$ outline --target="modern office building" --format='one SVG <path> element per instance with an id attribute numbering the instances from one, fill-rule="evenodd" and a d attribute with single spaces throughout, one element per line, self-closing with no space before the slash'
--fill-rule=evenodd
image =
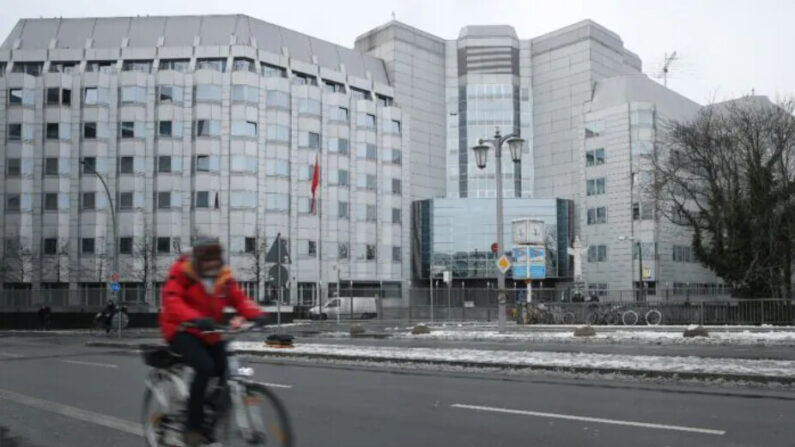
<path id="1" fill-rule="evenodd" d="M 587 247 L 583 262 L 584 279 L 590 288 L 606 291 L 628 290 L 638 285 L 639 260 L 633 260 L 631 241 L 618 242 L 618 235 L 641 242 L 644 261 L 644 288 L 712 287 L 719 283 L 714 274 L 692 262 L 687 234 L 652 211 L 656 205 L 643 198 L 640 188 L 631 185 L 650 181 L 648 161 L 637 151 L 653 151 L 661 120 L 691 118 L 700 106 L 644 77 L 639 57 L 625 48 L 620 36 L 588 19 L 538 37 L 520 40 L 511 26 L 464 26 L 456 40 L 442 39 L 393 20 L 357 38 L 356 48 L 383 59 L 410 126 L 417 129 L 417 115 L 431 111 L 446 118 L 445 134 L 412 134 L 411 147 L 413 160 L 422 164 L 422 172 L 445 173 L 446 183 L 445 197 L 470 200 L 466 208 L 475 210 L 490 206 L 496 188 L 493 151 L 484 171 L 475 166 L 471 148 L 482 138 L 490 138 L 498 126 L 503 134 L 516 131 L 527 141 L 521 163 L 514 164 L 505 153 L 503 157 L 503 196 L 527 200 L 526 215 L 516 217 L 534 217 L 530 198 L 572 200 L 574 204 L 573 230 Z M 428 199 L 442 196 L 438 190 L 417 190 L 412 197 Z M 437 221 L 432 228 L 433 237 L 446 233 Z M 561 285 L 567 287 L 574 278 L 559 276 Z M 610 126 L 591 130 L 591 125 L 610 122 Z M 450 232 L 460 227 L 451 222 Z M 444 68 L 444 80 L 438 74 Z M 607 121 L 600 117 L 612 114 Z"/>
<path id="2" fill-rule="evenodd" d="M 198 235 L 218 236 L 228 249 L 228 257 L 244 287 L 264 298 L 269 264 L 256 263 L 279 233 L 288 240 L 292 260 L 289 276 L 292 303 L 311 295 L 319 270 L 324 287 L 339 280 L 350 286 L 400 286 L 408 271 L 409 169 L 409 128 L 394 100 L 395 93 L 383 60 L 242 15 L 218 16 L 140 17 L 20 20 L 0 48 L 0 140 L 3 144 L 0 219 L 3 288 L 66 289 L 84 292 L 67 294 L 72 304 L 92 303 L 93 291 L 106 287 L 113 268 L 113 214 L 98 174 L 105 180 L 118 222 L 119 278 L 127 298 L 143 299 L 140 290 L 155 292 L 167 266 Z M 310 214 L 310 183 L 315 162 L 320 163 L 319 217 Z"/>

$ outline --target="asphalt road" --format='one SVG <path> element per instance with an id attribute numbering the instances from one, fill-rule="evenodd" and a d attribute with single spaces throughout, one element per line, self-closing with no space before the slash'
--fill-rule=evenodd
<path id="1" fill-rule="evenodd" d="M 275 390 L 288 405 L 300 446 L 401 446 L 518 446 L 523 445 L 586 446 L 792 446 L 795 433 L 792 417 L 795 412 L 795 393 L 684 386 L 668 386 L 588 380 L 568 380 L 544 377 L 513 379 L 477 375 L 421 372 L 400 373 L 354 367 L 314 366 L 260 362 L 252 364 L 259 380 L 289 387 Z M 81 337 L 2 337 L 0 346 L 0 446 L 139 446 L 144 444 L 137 431 L 145 368 L 137 356 L 105 349 L 83 347 Z"/>

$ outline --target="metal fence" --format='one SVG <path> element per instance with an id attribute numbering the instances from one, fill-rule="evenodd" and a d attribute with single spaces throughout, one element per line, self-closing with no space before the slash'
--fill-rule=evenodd
<path id="1" fill-rule="evenodd" d="M 102 308 L 113 295 L 106 287 L 93 287 L 91 288 L 69 289 L 30 289 L 0 290 L 0 310 L 7 311 L 27 311 L 34 310 L 43 305 L 47 305 L 56 310 L 64 310 L 77 311 L 81 310 L 90 311 Z M 145 310 L 151 308 L 157 308 L 156 301 L 151 307 L 144 289 L 131 288 L 127 289 L 123 288 L 114 300 L 136 309 Z M 149 296 L 155 296 L 151 290 Z"/>

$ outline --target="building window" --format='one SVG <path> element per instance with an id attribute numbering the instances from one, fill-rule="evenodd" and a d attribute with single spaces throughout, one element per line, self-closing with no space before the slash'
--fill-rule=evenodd
<path id="1" fill-rule="evenodd" d="M 377 207 L 374 205 L 366 205 L 366 212 L 365 221 L 370 222 L 376 222 L 377 218 Z"/>
<path id="2" fill-rule="evenodd" d="M 588 247 L 588 262 L 605 262 L 607 259 L 607 245 L 592 245 Z"/>
<path id="3" fill-rule="evenodd" d="M 95 192 L 83 192 L 81 198 L 81 209 L 86 210 L 91 210 L 95 209 Z"/>
<path id="4" fill-rule="evenodd" d="M 317 85 L 317 78 L 312 75 L 293 71 L 293 83 L 300 85 Z"/>
<path id="5" fill-rule="evenodd" d="M 372 98 L 371 94 L 369 91 L 361 89 L 354 87 L 350 87 L 351 97 L 355 100 L 371 100 Z"/>
<path id="6" fill-rule="evenodd" d="M 331 115 L 330 120 L 334 121 L 347 122 L 349 121 L 349 109 L 344 107 L 336 107 L 331 109 Z"/>
<path id="7" fill-rule="evenodd" d="M 336 92 L 341 93 L 345 93 L 345 88 L 344 84 L 328 80 L 323 79 L 323 88 L 328 92 L 334 93 Z"/>
<path id="8" fill-rule="evenodd" d="M 158 125 L 158 136 L 168 138 L 172 137 L 172 121 L 160 121 Z"/>
<path id="9" fill-rule="evenodd" d="M 304 114 L 320 115 L 321 110 L 321 106 L 320 101 L 309 98 L 300 98 L 298 102 L 298 112 Z"/>
<path id="10" fill-rule="evenodd" d="M 216 171 L 218 168 L 218 162 L 217 157 L 206 155 L 197 155 L 195 159 L 195 172 L 205 172 Z"/>
<path id="11" fill-rule="evenodd" d="M 402 222 L 402 210 L 399 208 L 392 208 L 392 223 L 395 224 L 401 224 Z"/>
<path id="12" fill-rule="evenodd" d="M 86 72 L 96 72 L 109 73 L 114 71 L 114 66 L 116 65 L 116 61 L 88 61 L 86 65 Z"/>
<path id="13" fill-rule="evenodd" d="M 377 148 L 375 144 L 369 143 L 358 143 L 357 148 L 357 157 L 363 159 L 372 160 L 376 160 L 377 156 Z"/>
<path id="14" fill-rule="evenodd" d="M 53 139 L 57 140 L 59 136 L 59 124 L 57 123 L 46 123 L 46 139 Z"/>
<path id="15" fill-rule="evenodd" d="M 587 224 L 589 225 L 606 223 L 606 207 L 598 207 L 596 208 L 589 208 L 587 211 Z"/>
<path id="16" fill-rule="evenodd" d="M 204 84 L 200 84 L 195 87 L 195 102 L 221 102 L 222 98 L 222 90 L 221 86 L 217 85 Z"/>
<path id="17" fill-rule="evenodd" d="M 119 164 L 119 172 L 122 174 L 132 174 L 134 171 L 134 157 L 130 156 L 124 156 L 120 157 Z"/>
<path id="18" fill-rule="evenodd" d="M 172 173 L 172 156 L 158 156 L 158 173 Z"/>
<path id="19" fill-rule="evenodd" d="M 337 172 L 337 182 L 338 186 L 346 187 L 350 185 L 350 174 L 348 170 L 340 169 Z"/>
<path id="20" fill-rule="evenodd" d="M 393 105 L 393 98 L 389 97 L 383 95 L 377 94 L 377 99 L 379 103 L 382 107 L 389 107 Z"/>
<path id="21" fill-rule="evenodd" d="M 605 178 L 600 178 L 596 179 L 590 179 L 586 181 L 586 192 L 588 196 L 600 195 L 605 193 Z"/>
<path id="22" fill-rule="evenodd" d="M 182 72 L 186 72 L 189 70 L 190 60 L 188 59 L 160 59 L 158 69 L 161 70 L 168 70 Z"/>
<path id="23" fill-rule="evenodd" d="M 348 259 L 349 257 L 349 247 L 348 243 L 343 242 L 339 242 L 341 243 L 338 243 L 338 259 Z"/>
<path id="24" fill-rule="evenodd" d="M 273 65 L 266 63 L 261 63 L 261 71 L 263 76 L 268 77 L 278 77 L 285 78 L 287 77 L 287 73 L 285 68 Z"/>
<path id="25" fill-rule="evenodd" d="M 95 139 L 97 136 L 97 126 L 96 122 L 85 122 L 83 125 L 83 139 Z"/>
<path id="26" fill-rule="evenodd" d="M 133 250 L 133 237 L 121 237 L 119 240 L 119 254 L 132 254 Z"/>
<path id="27" fill-rule="evenodd" d="M 232 121 L 231 126 L 231 132 L 232 136 L 255 138 L 257 135 L 257 123 L 253 121 Z"/>
<path id="28" fill-rule="evenodd" d="M 350 143 L 348 139 L 344 138 L 330 138 L 328 141 L 328 148 L 329 152 L 343 154 L 347 155 L 349 153 L 349 149 Z"/>
<path id="29" fill-rule="evenodd" d="M 43 62 L 14 62 L 12 69 L 12 73 L 25 73 L 34 76 L 38 76 L 41 74 L 43 66 Z"/>
<path id="30" fill-rule="evenodd" d="M 392 120 L 387 124 L 389 125 L 388 130 L 388 132 L 395 134 L 401 134 L 401 122 L 396 120 Z"/>
<path id="31" fill-rule="evenodd" d="M 128 210 L 133 208 L 133 201 L 134 199 L 133 192 L 119 192 L 119 210 Z"/>
<path id="32" fill-rule="evenodd" d="M 20 158 L 8 158 L 6 161 L 6 175 L 10 177 L 15 176 L 21 176 L 21 162 Z"/>
<path id="33" fill-rule="evenodd" d="M 49 157 L 44 159 L 44 175 L 58 175 L 59 169 L 59 159 L 57 158 Z"/>
<path id="34" fill-rule="evenodd" d="M 650 220 L 654 218 L 654 203 L 650 201 L 645 201 L 643 202 L 633 202 L 632 207 L 632 212 L 633 220 Z"/>
<path id="35" fill-rule="evenodd" d="M 57 255 L 57 238 L 44 238 L 42 243 L 44 255 Z"/>
<path id="36" fill-rule="evenodd" d="M 376 190 L 377 186 L 377 181 L 375 175 L 365 174 L 360 174 L 357 178 L 357 188 L 362 189 L 372 190 Z"/>
<path id="37" fill-rule="evenodd" d="M 585 126 L 585 137 L 588 138 L 600 136 L 604 133 L 604 120 L 592 120 L 590 121 L 586 121 Z"/>
<path id="38" fill-rule="evenodd" d="M 307 240 L 307 255 L 310 257 L 316 257 L 317 253 L 316 241 L 311 240 Z"/>
<path id="39" fill-rule="evenodd" d="M 640 248 L 642 251 L 642 259 L 645 261 L 657 260 L 657 244 L 654 242 L 643 242 L 640 244 Z M 633 260 L 639 258 L 638 247 L 639 247 L 638 243 L 633 243 L 632 246 Z"/>
<path id="40" fill-rule="evenodd" d="M 84 88 L 84 96 L 83 101 L 85 105 L 94 105 L 98 103 L 98 92 L 97 88 Z"/>
<path id="41" fill-rule="evenodd" d="M 43 197 L 44 204 L 43 208 L 47 211 L 53 211 L 58 209 L 58 193 L 45 193 Z"/>
<path id="42" fill-rule="evenodd" d="M 287 194 L 271 193 L 266 194 L 266 210 L 273 211 L 288 211 L 289 196 Z"/>
<path id="43" fill-rule="evenodd" d="M 392 194 L 401 195 L 402 193 L 402 180 L 393 178 L 391 182 L 391 188 Z"/>
<path id="44" fill-rule="evenodd" d="M 209 191 L 197 191 L 195 198 L 195 208 L 209 208 Z"/>
<path id="45" fill-rule="evenodd" d="M 692 248 L 691 246 L 673 245 L 673 261 L 675 262 L 690 263 L 694 262 L 694 258 Z"/>
<path id="46" fill-rule="evenodd" d="M 320 134 L 315 132 L 299 132 L 299 146 L 304 148 L 317 149 L 320 147 Z"/>
<path id="47" fill-rule="evenodd" d="M 175 86 L 171 85 L 162 85 L 158 87 L 158 102 L 163 104 L 170 103 L 181 103 L 183 99 L 183 91 L 182 87 Z"/>
<path id="48" fill-rule="evenodd" d="M 203 58 L 197 59 L 196 66 L 196 70 L 206 69 L 221 72 L 225 72 L 226 62 L 226 58 Z"/>
<path id="49" fill-rule="evenodd" d="M 393 247 L 392 248 L 392 261 L 395 262 L 400 262 L 402 259 L 402 252 L 401 247 L 397 246 Z"/>
<path id="50" fill-rule="evenodd" d="M 14 123 L 10 123 L 8 126 L 8 141 L 17 141 L 21 140 L 22 128 L 21 124 Z"/>
<path id="51" fill-rule="evenodd" d="M 17 212 L 20 211 L 21 205 L 21 200 L 19 194 L 6 194 L 6 211 L 13 211 Z M 57 194 L 56 196 L 56 208 L 57 206 Z M 45 196 L 45 206 L 46 204 L 46 194 Z M 46 205 L 45 208 L 46 210 Z"/>
<path id="52" fill-rule="evenodd" d="M 123 86 L 120 90 L 120 100 L 122 104 L 146 104 L 146 88 L 139 86 Z"/>
<path id="53" fill-rule="evenodd" d="M 163 254 L 167 254 L 171 252 L 171 238 L 167 237 L 156 237 L 156 249 L 158 253 Z"/>
<path id="54" fill-rule="evenodd" d="M 82 254 L 94 254 L 95 252 L 95 239 L 93 238 L 82 238 L 81 243 L 81 250 Z"/>
<path id="55" fill-rule="evenodd" d="M 592 166 L 603 165 L 605 162 L 605 152 L 603 148 L 589 151 L 586 152 L 586 166 Z"/>
<path id="56" fill-rule="evenodd" d="M 375 260 L 376 258 L 376 246 L 373 244 L 366 244 L 365 249 L 365 256 L 366 260 Z"/>
<path id="57" fill-rule="evenodd" d="M 369 129 L 375 129 L 376 125 L 376 120 L 375 115 L 371 114 L 359 114 L 358 126 Z"/>
<path id="58" fill-rule="evenodd" d="M 254 60 L 247 58 L 240 57 L 236 57 L 233 61 L 233 71 L 247 71 L 251 72 L 256 73 L 256 65 Z"/>
<path id="59" fill-rule="evenodd" d="M 128 122 L 120 122 L 120 134 L 122 139 L 131 138 L 135 138 L 135 123 L 127 121 Z"/>
<path id="60" fill-rule="evenodd" d="M 46 105 L 60 105 L 60 88 L 47 88 L 46 93 Z"/>
<path id="61" fill-rule="evenodd" d="M 157 207 L 160 209 L 167 209 L 171 208 L 171 192 L 157 192 Z"/>
<path id="62" fill-rule="evenodd" d="M 271 176 L 284 177 L 288 177 L 288 162 L 285 160 L 275 159 L 277 160 L 271 160 L 266 163 L 266 175 Z"/>
<path id="63" fill-rule="evenodd" d="M 220 135 L 220 130 L 221 126 L 219 120 L 195 120 L 195 135 L 198 137 L 214 137 Z"/>
<path id="64" fill-rule="evenodd" d="M 96 171 L 96 157 L 82 157 L 82 173 L 87 174 L 94 174 Z"/>
<path id="65" fill-rule="evenodd" d="M 75 73 L 77 69 L 78 63 L 74 61 L 65 61 L 61 62 L 51 62 L 49 70 L 52 73 Z"/>
<path id="66" fill-rule="evenodd" d="M 346 201 L 339 201 L 338 204 L 338 218 L 343 219 L 349 219 L 349 203 Z"/>
<path id="67" fill-rule="evenodd" d="M 256 86 L 242 85 L 232 85 L 231 95 L 232 101 L 246 102 L 251 103 L 259 103 L 259 90 Z"/>
<path id="68" fill-rule="evenodd" d="M 383 158 L 384 162 L 400 165 L 402 164 L 402 151 L 395 149 L 387 149 L 383 151 Z"/>
<path id="69" fill-rule="evenodd" d="M 283 91 L 275 90 L 268 90 L 266 94 L 266 104 L 270 107 L 277 107 L 286 109 L 290 107 L 290 97 L 288 93 Z"/>

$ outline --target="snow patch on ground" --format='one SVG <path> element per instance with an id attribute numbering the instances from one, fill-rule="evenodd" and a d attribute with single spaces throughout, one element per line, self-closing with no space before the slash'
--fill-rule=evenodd
<path id="1" fill-rule="evenodd" d="M 595 342 L 599 343 L 672 344 L 727 345 L 795 345 L 795 331 L 772 331 L 762 332 L 746 330 L 742 331 L 729 331 L 709 330 L 709 337 L 687 338 L 683 337 L 682 331 L 645 331 L 631 330 L 600 331 L 599 327 L 595 327 L 596 335 L 591 337 L 573 337 L 573 331 L 500 332 L 491 330 L 433 330 L 430 334 L 414 335 L 407 333 L 395 333 L 392 337 L 410 339 L 431 339 L 457 341 L 501 341 L 551 343 L 580 343 Z"/>
<path id="2" fill-rule="evenodd" d="M 331 357 L 440 362 L 472 363 L 482 365 L 527 367 L 591 368 L 642 371 L 646 370 L 673 373 L 697 373 L 742 375 L 772 377 L 795 377 L 795 361 L 777 360 L 760 360 L 694 357 L 695 356 L 658 356 L 552 352 L 525 352 L 494 350 L 465 349 L 385 347 L 381 346 L 354 346 L 327 344 L 299 344 L 284 354 L 317 355 Z M 272 352 L 276 350 L 258 342 L 235 342 L 232 348 L 238 350 L 264 352 Z"/>

